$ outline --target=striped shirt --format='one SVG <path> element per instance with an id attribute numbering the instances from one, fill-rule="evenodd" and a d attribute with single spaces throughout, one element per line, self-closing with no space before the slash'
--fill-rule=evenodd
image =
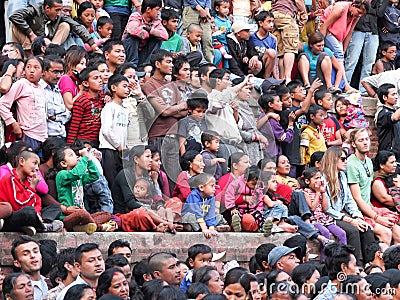
<path id="1" fill-rule="evenodd" d="M 99 137 L 99 133 L 101 126 L 101 112 L 104 106 L 104 95 L 100 92 L 98 98 L 93 98 L 89 93 L 85 92 L 75 100 L 73 105 L 72 112 L 72 116 L 67 139 L 67 143 L 73 143 L 77 139 L 85 139 L 96 142 L 98 143 Z"/>

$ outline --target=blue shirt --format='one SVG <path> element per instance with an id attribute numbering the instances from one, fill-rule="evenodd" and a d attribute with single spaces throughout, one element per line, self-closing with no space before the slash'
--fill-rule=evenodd
<path id="1" fill-rule="evenodd" d="M 316 76 L 317 62 L 320 54 L 316 55 L 313 55 L 310 48 L 307 43 L 303 42 L 304 50 L 303 50 L 306 54 L 309 59 L 310 63 L 310 74 L 314 79 Z M 323 52 L 327 53 L 329 57 L 333 57 L 333 53 L 329 48 L 325 47 L 323 48 Z"/>
<path id="2" fill-rule="evenodd" d="M 182 211 L 182 216 L 188 213 L 191 213 L 195 215 L 198 222 L 205 222 L 208 227 L 217 225 L 217 222 L 215 214 L 215 196 L 210 196 L 206 198 L 203 198 L 200 193 L 199 189 L 195 188 L 197 189 L 192 190 L 191 194 L 187 198 L 183 206 Z"/>
<path id="3" fill-rule="evenodd" d="M 223 34 L 213 37 L 213 39 L 217 39 L 219 41 L 225 46 L 227 46 L 227 44 L 226 35 L 232 31 L 231 26 L 232 28 L 232 22 L 226 16 L 225 20 L 218 16 L 215 16 L 214 19 L 215 25 L 217 29 L 217 30 L 221 30 L 221 27 L 225 27 L 226 31 Z"/>
<path id="4" fill-rule="evenodd" d="M 267 49 L 274 49 L 276 52 L 277 50 L 276 38 L 271 34 L 268 34 L 264 39 L 260 39 L 257 35 L 258 31 L 250 35 L 250 39 L 253 43 L 256 51 L 257 51 L 259 55 L 263 55 Z"/>

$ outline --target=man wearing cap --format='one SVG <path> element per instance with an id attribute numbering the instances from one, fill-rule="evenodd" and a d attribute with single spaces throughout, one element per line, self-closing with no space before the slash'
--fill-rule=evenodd
<path id="1" fill-rule="evenodd" d="M 221 278 L 224 278 L 224 263 L 222 259 L 225 257 L 226 253 L 226 251 L 223 251 L 219 253 L 213 253 L 212 258 L 210 265 L 216 268 Z"/>
<path id="2" fill-rule="evenodd" d="M 232 33 L 227 35 L 227 40 L 229 51 L 233 58 L 229 61 L 230 67 L 230 71 L 234 74 L 238 76 L 242 77 L 248 74 L 248 73 L 257 74 L 261 71 L 262 67 L 262 62 L 259 60 L 257 51 L 256 51 L 253 43 L 250 39 L 250 31 L 251 25 L 246 23 L 242 21 L 236 21 L 232 26 Z"/>
<path id="3" fill-rule="evenodd" d="M 270 252 L 268 256 L 268 265 L 274 270 L 281 270 L 285 272 L 290 275 L 295 267 L 298 266 L 300 262 L 295 253 L 295 252 L 299 247 L 290 248 L 285 246 L 280 246 L 273 248 Z"/>

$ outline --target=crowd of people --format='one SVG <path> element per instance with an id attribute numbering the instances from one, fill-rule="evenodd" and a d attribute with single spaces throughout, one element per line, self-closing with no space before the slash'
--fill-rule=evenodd
<path id="1" fill-rule="evenodd" d="M 337 284 L 336 275 L 366 264 L 373 244 L 380 242 L 387 247 L 400 243 L 400 171 L 397 165 L 400 158 L 397 59 L 400 54 L 398 38 L 400 12 L 395 1 L 300 1 L 216 0 L 212 1 L 110 0 L 100 1 L 45 0 L 37 3 L 8 2 L 5 35 L 10 41 L 2 45 L 0 88 L 0 227 L 2 231 L 17 231 L 32 237 L 37 232 L 128 232 L 151 231 L 176 233 L 182 231 L 202 232 L 207 240 L 223 232 L 262 232 L 266 236 L 282 232 L 294 233 L 297 238 L 316 240 L 321 244 L 321 257 L 327 267 L 330 287 Z M 70 251 L 69 269 L 62 263 L 53 278 L 60 278 L 56 293 L 75 280 L 97 288 L 97 298 L 109 292 L 110 285 L 100 289 L 97 283 L 100 273 L 109 284 L 119 275 L 118 285 L 126 285 L 119 271 L 96 267 L 97 276 L 82 280 L 82 252 L 99 251 L 95 245 Z M 232 293 L 254 298 L 251 286 L 257 279 L 242 269 L 224 272 L 216 268 L 223 282 L 214 278 L 215 269 L 202 269 L 200 278 L 212 276 L 228 298 Z M 378 134 L 378 154 L 371 155 L 370 129 L 362 105 L 362 94 L 379 99 L 375 121 Z M 294 252 L 301 244 L 293 244 L 291 248 L 279 248 L 258 262 L 262 271 L 271 271 L 283 256 L 295 261 Z M 35 299 L 42 299 L 45 293 L 36 296 L 36 286 L 46 291 L 36 272 L 30 279 L 19 273 L 4 283 L 4 295 L 14 295 L 15 281 L 22 280 L 24 286 L 35 285 Z M 161 261 L 174 260 L 169 269 L 177 269 L 175 256 L 162 255 L 153 265 L 151 256 L 145 263 L 148 273 L 136 280 L 162 279 Z M 183 278 L 182 291 L 189 293 L 196 271 Z M 212 260 L 212 249 L 199 247 L 201 262 Z M 196 270 L 196 255 L 189 253 L 188 266 Z M 266 281 L 268 287 L 280 277 L 285 275 L 277 273 Z M 176 289 L 150 287 L 167 293 L 178 293 Z M 84 285 L 77 292 L 93 297 Z M 307 270 L 324 271 L 307 263 Z M 298 284 L 290 270 L 282 270 Z M 74 274 L 66 281 L 59 274 Z M 29 243 L 38 248 L 38 242 L 26 238 Z M 366 279 L 372 285 L 382 279 Z M 329 267 L 345 257 L 338 267 Z M 228 289 L 231 284 L 241 291 Z M 29 260 L 38 267 L 38 260 Z"/>
<path id="2" fill-rule="evenodd" d="M 356 257 L 355 249 L 349 245 L 334 242 L 326 246 L 324 260 L 313 260 L 307 246 L 307 239 L 301 235 L 296 235 L 289 238 L 280 246 L 270 243 L 261 244 L 255 251 L 248 265 L 240 267 L 236 260 L 228 261 L 226 251 L 218 253 L 205 244 L 193 244 L 187 250 L 187 257 L 179 259 L 175 253 L 157 252 L 140 261 L 131 270 L 131 265 L 135 258 L 130 243 L 121 239 L 113 241 L 108 247 L 106 260 L 96 243 L 84 243 L 75 248 L 57 249 L 57 243 L 53 240 L 42 240 L 38 241 L 27 235 L 21 235 L 13 241 L 11 250 L 14 270 L 6 276 L 0 269 L 0 283 L 1 299 L 16 300 L 34 299 L 59 300 L 117 299 L 155 300 L 181 300 L 190 299 L 223 300 L 306 299 L 381 300 L 399 299 L 400 285 L 400 246 L 396 245 L 389 248 L 386 244 L 375 241 L 366 246 L 365 268 L 361 267 Z"/>

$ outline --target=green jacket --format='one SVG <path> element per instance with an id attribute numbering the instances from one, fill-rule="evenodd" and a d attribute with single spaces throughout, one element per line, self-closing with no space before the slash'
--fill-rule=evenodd
<path id="1" fill-rule="evenodd" d="M 57 173 L 56 178 L 56 184 L 58 196 L 58 201 L 63 205 L 68 206 L 77 206 L 82 208 L 84 207 L 83 200 L 84 193 L 83 190 L 84 185 L 95 181 L 99 179 L 99 174 L 98 170 L 96 166 L 92 161 L 88 161 L 88 157 L 81 157 L 77 165 L 71 170 L 62 170 Z M 65 216 L 60 217 L 64 218 Z"/>

